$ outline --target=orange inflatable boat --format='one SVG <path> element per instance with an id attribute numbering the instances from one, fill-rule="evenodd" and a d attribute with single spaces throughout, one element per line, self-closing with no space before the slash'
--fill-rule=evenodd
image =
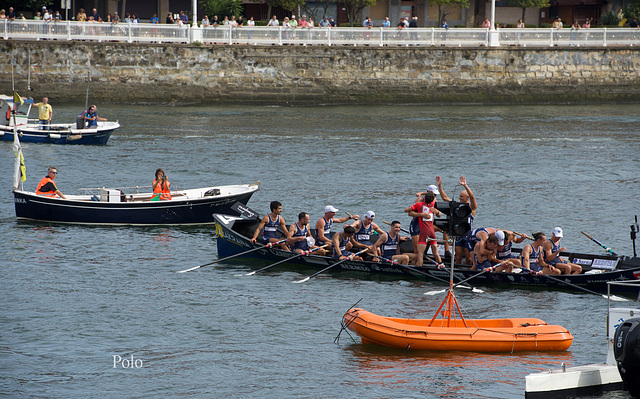
<path id="1" fill-rule="evenodd" d="M 364 344 L 375 344 L 395 348 L 418 350 L 491 352 L 539 351 L 566 351 L 572 343 L 573 338 L 569 331 L 562 326 L 550 325 L 539 319 L 533 318 L 485 319 L 468 319 L 447 317 L 428 319 L 413 319 L 385 317 L 357 308 L 352 308 L 343 315 L 343 325 L 357 334 Z"/>

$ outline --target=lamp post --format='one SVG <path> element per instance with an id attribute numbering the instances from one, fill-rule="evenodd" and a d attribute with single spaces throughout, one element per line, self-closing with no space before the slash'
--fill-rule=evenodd
<path id="1" fill-rule="evenodd" d="M 488 46 L 492 47 L 496 47 L 500 46 L 499 39 L 499 34 L 495 27 L 496 23 L 495 18 L 495 0 L 491 0 L 491 26 L 488 35 Z"/>
<path id="2" fill-rule="evenodd" d="M 201 42 L 202 40 L 202 31 L 200 27 L 198 26 L 197 17 L 197 0 L 192 0 L 192 10 L 193 10 L 192 14 L 193 22 L 191 32 L 191 42 Z"/>

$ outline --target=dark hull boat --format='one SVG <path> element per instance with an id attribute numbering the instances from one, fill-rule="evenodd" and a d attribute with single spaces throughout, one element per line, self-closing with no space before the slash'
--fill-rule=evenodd
<path id="1" fill-rule="evenodd" d="M 67 199 L 54 198 L 20 190 L 13 190 L 16 214 L 19 221 L 29 221 L 80 224 L 115 225 L 175 225 L 208 224 L 214 222 L 214 214 L 222 212 L 230 214 L 235 214 L 234 207 L 235 203 L 246 204 L 259 187 L 256 183 L 249 185 L 232 185 L 173 191 L 171 200 L 163 201 L 154 201 L 152 193 L 124 194 L 119 189 L 97 189 L 99 194 L 75 195 L 66 195 Z"/>
<path id="2" fill-rule="evenodd" d="M 587 290 L 607 294 L 607 281 L 640 280 L 640 258 L 634 257 L 570 253 L 563 253 L 570 261 L 580 264 L 583 268 L 584 273 L 577 275 L 548 276 L 525 273 L 494 273 L 474 271 L 463 265 L 457 265 L 454 271 L 456 279 L 461 280 L 478 275 L 470 282 L 475 285 L 502 287 L 550 289 L 559 289 L 580 292 Z M 256 258 L 271 262 L 275 262 L 293 257 L 297 254 L 275 248 L 267 248 L 259 244 L 250 242 L 250 238 L 259 224 L 259 216 L 252 211 L 253 215 L 249 217 L 238 217 L 226 215 L 213 215 L 217 225 L 217 248 L 219 258 L 235 255 L 253 248 L 264 247 L 242 256 Z M 449 271 L 437 268 L 426 261 L 423 267 L 396 265 L 392 264 L 353 260 L 343 262 L 330 271 L 345 271 L 398 276 L 448 282 Z M 330 257 L 310 255 L 297 257 L 286 263 L 309 266 L 319 270 L 339 261 Z M 615 293 L 630 296 L 638 295 L 638 289 L 617 286 Z M 447 266 L 451 260 L 444 259 Z"/>

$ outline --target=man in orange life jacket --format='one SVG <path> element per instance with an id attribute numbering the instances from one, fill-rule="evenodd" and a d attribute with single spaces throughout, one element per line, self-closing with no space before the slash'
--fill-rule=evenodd
<path id="1" fill-rule="evenodd" d="M 155 173 L 156 177 L 152 184 L 153 192 L 159 194 L 159 200 L 171 200 L 170 185 L 171 185 L 162 169 L 157 169 Z"/>
<path id="2" fill-rule="evenodd" d="M 44 177 L 39 183 L 36 190 L 36 195 L 44 195 L 52 197 L 56 197 L 56 195 L 66 200 L 66 198 L 58 189 L 54 181 L 57 175 L 57 169 L 54 167 L 49 167 L 47 176 Z"/>

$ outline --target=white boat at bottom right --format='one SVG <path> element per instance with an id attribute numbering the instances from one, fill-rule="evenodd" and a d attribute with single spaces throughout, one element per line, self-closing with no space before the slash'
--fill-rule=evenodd
<path id="1" fill-rule="evenodd" d="M 593 364 L 566 368 L 563 362 L 560 369 L 550 370 L 544 372 L 528 374 L 525 378 L 525 399 L 538 399 L 565 398 L 569 396 L 588 395 L 596 394 L 606 391 L 621 390 L 626 389 L 634 397 L 640 397 L 640 332 L 640 281 L 626 282 L 608 282 L 609 293 L 612 285 L 619 286 L 638 287 L 639 295 L 634 303 L 635 307 L 611 307 L 611 294 L 609 294 L 607 324 L 608 355 L 605 363 Z"/>

